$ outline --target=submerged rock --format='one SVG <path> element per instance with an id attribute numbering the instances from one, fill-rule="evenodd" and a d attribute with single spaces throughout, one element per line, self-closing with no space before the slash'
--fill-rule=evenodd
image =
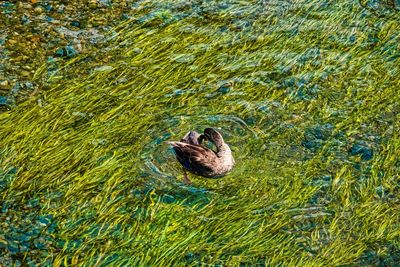
<path id="1" fill-rule="evenodd" d="M 373 149 L 365 144 L 361 143 L 356 143 L 358 144 L 353 144 L 349 151 L 350 155 L 354 156 L 359 155 L 360 155 L 362 160 L 371 160 L 373 157 Z"/>
<path id="2" fill-rule="evenodd" d="M 302 141 L 302 145 L 306 148 L 314 151 L 315 150 L 319 149 L 328 139 L 331 135 L 334 127 L 333 125 L 328 123 L 329 124 L 319 125 L 315 126 L 306 130 L 304 134 L 304 140 Z"/>
<path id="3" fill-rule="evenodd" d="M 231 87 L 229 86 L 221 86 L 220 88 L 219 86 L 218 92 L 225 94 L 225 93 L 229 93 L 231 89 Z"/>
<path id="4" fill-rule="evenodd" d="M 0 96 L 0 106 L 4 106 L 8 105 L 8 98 L 4 96 Z"/>
<path id="5" fill-rule="evenodd" d="M 71 21 L 70 25 L 74 27 L 78 27 L 79 28 L 81 26 L 79 21 Z"/>
<path id="6" fill-rule="evenodd" d="M 55 57 L 58 57 L 71 58 L 77 55 L 78 53 L 77 49 L 76 51 L 72 46 L 67 46 L 63 48 L 58 48 L 55 53 Z"/>

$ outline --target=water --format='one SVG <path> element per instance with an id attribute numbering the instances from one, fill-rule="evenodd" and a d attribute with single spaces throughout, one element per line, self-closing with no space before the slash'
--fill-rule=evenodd
<path id="1" fill-rule="evenodd" d="M 58 43 L 51 58 L 42 61 L 47 63 L 19 82 L 17 88 L 0 102 L 5 111 L 0 114 L 2 133 L 0 156 L 0 187 L 2 191 L 2 218 L 28 218 L 36 222 L 41 239 L 33 241 L 29 260 L 44 265 L 51 261 L 56 265 L 66 261 L 71 264 L 182 265 L 210 264 L 215 265 L 355 265 L 394 264 L 399 260 L 398 239 L 399 147 L 398 123 L 399 18 L 398 5 L 376 1 L 358 2 L 256 1 L 163 1 L 154 3 L 141 1 L 127 4 L 128 10 L 122 24 L 115 23 L 104 28 L 85 28 L 82 21 L 72 29 L 57 27 L 57 32 L 75 40 L 71 44 Z M 192 186 L 182 184 L 182 171 L 166 141 L 178 140 L 191 129 L 200 132 L 207 127 L 216 127 L 231 147 L 237 164 L 231 173 L 224 178 L 212 180 L 192 176 Z M 26 224 L 14 224 L 5 219 L 1 225 L 7 234 L 0 235 L 0 248 L 3 262 L 24 261 L 19 253 L 28 253 L 18 239 Z M 10 103 L 9 99 L 29 92 L 29 100 Z M 113 1 L 98 1 L 102 9 L 113 8 Z M 9 39 L 7 30 L 0 32 L 0 39 Z M 3 7 L 14 13 L 14 5 Z M 3 51 L 2 60 L 10 56 Z M 81 253 L 94 257 L 80 257 Z"/>

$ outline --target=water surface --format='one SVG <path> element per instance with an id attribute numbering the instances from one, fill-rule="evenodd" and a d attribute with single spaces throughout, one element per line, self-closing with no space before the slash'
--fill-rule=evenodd
<path id="1" fill-rule="evenodd" d="M 65 47 L 52 59 L 42 63 L 28 79 L 38 90 L 24 101 L 11 104 L 3 97 L 0 101 L 6 110 L 0 114 L 2 136 L 0 150 L 1 227 L 6 230 L 0 236 L 0 259 L 3 264 L 64 265 L 163 265 L 229 265 L 346 266 L 393 265 L 400 261 L 399 241 L 399 121 L 396 115 L 399 111 L 399 7 L 397 2 L 299 1 L 197 1 L 127 2 L 131 13 L 118 26 L 110 27 L 101 44 L 73 53 Z M 222 179 L 210 180 L 193 176 L 193 186 L 183 185 L 181 170 L 165 141 L 179 139 L 189 130 L 201 131 L 209 126 L 218 128 L 232 148 L 237 164 L 232 172 Z M 74 29 L 70 34 L 79 36 L 82 30 Z M 98 1 L 112 8 L 112 1 Z M 35 224 L 33 234 L 27 230 Z"/>

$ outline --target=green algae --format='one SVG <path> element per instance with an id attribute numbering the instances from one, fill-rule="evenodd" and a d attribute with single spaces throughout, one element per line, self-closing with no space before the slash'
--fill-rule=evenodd
<path id="1" fill-rule="evenodd" d="M 36 70 L 33 80 L 46 86 L 35 96 L 0 114 L 1 133 L 0 148 L 0 178 L 2 207 L 23 217 L 32 216 L 17 208 L 34 199 L 35 204 L 28 212 L 38 221 L 44 242 L 37 241 L 32 245 L 48 254 L 24 252 L 6 259 L 24 261 L 29 255 L 42 264 L 96 266 L 114 265 L 131 266 L 240 265 L 327 266 L 392 265 L 400 261 L 399 194 L 399 99 L 399 12 L 383 3 L 363 7 L 355 2 L 279 1 L 218 2 L 200 1 L 190 6 L 182 2 L 161 1 L 155 7 L 144 3 L 137 15 L 109 31 L 106 51 L 95 50 L 56 62 L 56 68 L 49 63 Z M 210 180 L 195 177 L 191 188 L 182 184 L 181 171 L 164 141 L 178 139 L 189 130 L 201 130 L 208 126 L 218 127 L 232 148 L 237 164 L 232 172 L 222 179 Z M 0 240 L 0 250 L 8 256 L 16 253 L 15 241 Z M 55 230 L 46 230 L 53 222 Z"/>

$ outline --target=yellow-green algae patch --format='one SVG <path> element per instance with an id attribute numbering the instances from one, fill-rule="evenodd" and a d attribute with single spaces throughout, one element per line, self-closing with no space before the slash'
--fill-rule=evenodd
<path id="1" fill-rule="evenodd" d="M 78 56 L 67 62 L 56 72 L 48 72 L 46 65 L 37 71 L 34 79 L 44 79 L 48 87 L 35 97 L 0 115 L 1 134 L 0 151 L 2 217 L 29 218 L 43 228 L 29 240 L 36 250 L 21 250 L 25 241 L 14 238 L 12 229 L 0 235 L 0 250 L 8 253 L 10 261 L 50 262 L 55 265 L 105 266 L 111 264 L 118 266 L 248 265 L 327 266 L 382 264 L 392 265 L 400 261 L 399 188 L 399 78 L 399 13 L 394 10 L 381 13 L 350 2 L 293 1 L 283 4 L 273 1 L 248 1 L 244 2 L 226 2 L 226 7 L 202 3 L 198 16 L 186 16 L 172 21 L 168 13 L 149 13 L 152 19 L 133 18 L 111 31 L 108 49 Z M 178 139 L 190 129 L 201 130 L 207 126 L 219 127 L 233 149 L 237 165 L 227 177 L 216 180 L 194 178 L 192 187 L 183 185 L 179 167 L 164 141 Z M 21 222 L 20 230 L 30 223 Z"/>

